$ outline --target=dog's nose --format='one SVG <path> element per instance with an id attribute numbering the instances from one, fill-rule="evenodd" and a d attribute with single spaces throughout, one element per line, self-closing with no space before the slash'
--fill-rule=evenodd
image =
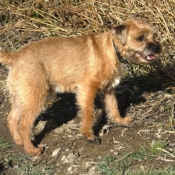
<path id="1" fill-rule="evenodd" d="M 160 53 L 161 49 L 161 48 L 160 44 L 156 44 L 150 43 L 148 44 L 148 48 L 154 52 L 155 53 Z"/>
<path id="2" fill-rule="evenodd" d="M 160 45 L 158 44 L 159 45 L 154 45 L 153 48 L 152 48 L 155 53 L 159 53 L 160 51 Z"/>

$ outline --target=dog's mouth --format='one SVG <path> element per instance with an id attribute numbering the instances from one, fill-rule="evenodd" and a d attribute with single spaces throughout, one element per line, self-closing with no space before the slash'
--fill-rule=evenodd
<path id="1" fill-rule="evenodd" d="M 152 54 L 146 55 L 146 56 L 139 53 L 136 53 L 136 57 L 140 58 L 145 61 L 148 62 L 149 62 L 153 61 L 155 57 L 154 54 Z"/>

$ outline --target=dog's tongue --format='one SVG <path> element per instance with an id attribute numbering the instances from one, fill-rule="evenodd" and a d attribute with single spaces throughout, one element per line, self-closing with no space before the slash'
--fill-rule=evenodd
<path id="1" fill-rule="evenodd" d="M 147 58 L 145 59 L 149 60 L 153 60 L 154 59 L 154 55 L 149 55 L 145 57 Z"/>

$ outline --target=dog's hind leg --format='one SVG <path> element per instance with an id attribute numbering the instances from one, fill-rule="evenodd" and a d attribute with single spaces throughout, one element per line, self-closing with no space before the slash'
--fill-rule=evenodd
<path id="1" fill-rule="evenodd" d="M 29 153 L 30 154 L 34 154 L 39 155 L 42 153 L 43 149 L 42 147 L 36 148 L 32 143 L 30 137 L 31 128 L 32 128 L 34 121 L 36 118 L 40 113 L 45 101 L 46 97 L 47 89 L 45 84 L 41 84 L 37 86 L 38 85 L 34 84 L 30 87 L 25 88 L 23 85 L 22 100 L 22 101 L 20 109 L 20 113 L 21 117 L 19 124 L 19 130 L 22 138 L 25 151 Z"/>
<path id="2" fill-rule="evenodd" d="M 11 110 L 9 115 L 7 119 L 8 124 L 10 132 L 16 144 L 21 145 L 23 144 L 23 142 L 20 134 L 19 131 L 18 125 L 20 120 L 19 105 L 17 104 L 19 104 L 16 97 L 13 95 L 12 94 L 10 98 L 11 106 Z"/>

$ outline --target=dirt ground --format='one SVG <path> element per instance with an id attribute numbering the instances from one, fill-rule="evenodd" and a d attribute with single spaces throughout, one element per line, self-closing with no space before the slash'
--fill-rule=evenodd
<path id="1" fill-rule="evenodd" d="M 107 120 L 97 97 L 95 104 L 95 109 L 96 121 L 94 121 L 94 132 L 98 135 L 100 139 L 99 143 L 89 143 L 83 138 L 79 131 L 80 117 L 76 117 L 77 113 L 77 108 L 75 104 L 75 98 L 74 94 L 59 94 L 53 99 L 49 99 L 45 105 L 43 112 L 36 120 L 34 126 L 32 134 L 35 139 L 35 144 L 41 144 L 45 146 L 45 152 L 39 157 L 26 155 L 22 147 L 15 145 L 10 135 L 6 121 L 10 108 L 8 100 L 8 92 L 5 85 L 5 82 L 8 71 L 5 67 L 1 66 L 0 71 L 0 136 L 12 145 L 11 148 L 0 154 L 0 173 L 5 174 L 9 174 L 11 173 L 18 174 L 18 170 L 22 165 L 24 158 L 20 158 L 22 154 L 28 156 L 27 161 L 32 164 L 44 167 L 49 166 L 57 174 L 101 174 L 96 171 L 96 164 L 99 158 L 109 155 L 120 155 L 136 151 L 142 148 L 150 149 L 151 143 L 160 140 L 166 139 L 167 143 L 166 150 L 169 154 L 154 157 L 150 160 L 145 160 L 133 165 L 133 168 L 139 168 L 143 167 L 148 168 L 153 167 L 157 169 L 170 165 L 175 165 L 175 158 L 170 155 L 175 155 L 174 122 L 170 122 L 170 119 L 174 117 L 174 104 L 175 94 L 166 77 L 156 76 L 156 70 L 145 76 L 125 79 L 116 90 L 116 96 L 118 100 L 120 111 L 122 115 L 130 115 L 134 118 L 133 126 L 129 127 L 120 126 Z M 9 162 L 7 160 L 8 155 L 16 155 L 19 160 L 13 159 Z"/>

